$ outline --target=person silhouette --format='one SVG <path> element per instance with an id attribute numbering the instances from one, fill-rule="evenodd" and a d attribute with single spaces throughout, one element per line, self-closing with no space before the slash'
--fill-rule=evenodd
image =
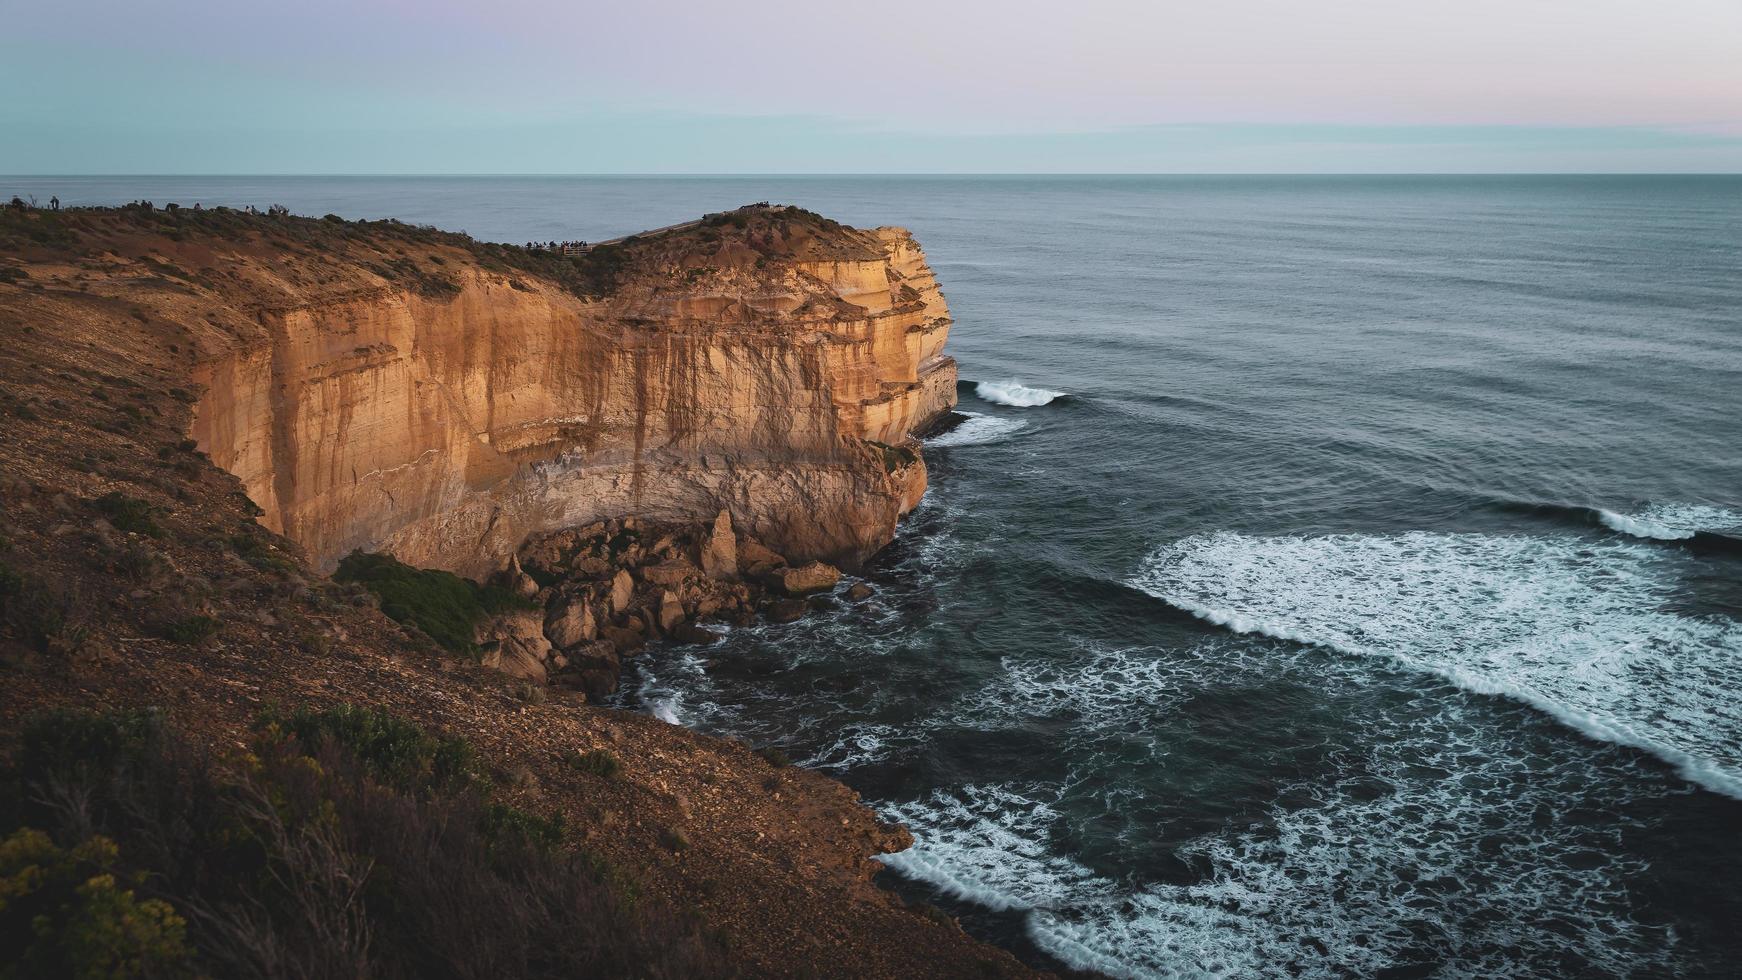
<path id="1" fill-rule="evenodd" d="M 50 204 L 52 210 L 58 211 L 60 207 L 58 196 L 51 196 Z"/>

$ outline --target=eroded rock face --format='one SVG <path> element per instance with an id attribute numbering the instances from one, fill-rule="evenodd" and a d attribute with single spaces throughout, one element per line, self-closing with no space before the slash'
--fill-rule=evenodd
<path id="1" fill-rule="evenodd" d="M 955 403 L 956 365 L 942 351 L 951 319 L 919 246 L 902 229 L 855 230 L 797 211 L 750 209 L 744 222 L 675 230 L 616 246 L 611 285 L 588 298 L 527 273 L 492 270 L 461 250 L 433 257 L 453 290 L 431 295 L 358 272 L 353 290 L 292 288 L 284 305 L 256 311 L 257 327 L 212 340 L 194 372 L 204 387 L 191 432 L 202 450 L 241 479 L 268 526 L 298 541 L 323 570 L 353 549 L 388 550 L 407 563 L 480 577 L 500 567 L 528 535 L 629 513 L 660 521 L 722 518 L 795 560 L 824 559 L 852 568 L 889 541 L 896 521 L 924 492 L 926 471 L 917 453 L 888 453 Z M 718 552 L 696 556 L 712 575 L 732 564 Z"/>

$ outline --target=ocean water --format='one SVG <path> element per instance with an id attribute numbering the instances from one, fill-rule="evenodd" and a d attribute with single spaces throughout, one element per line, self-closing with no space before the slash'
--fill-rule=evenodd
<path id="1" fill-rule="evenodd" d="M 1742 961 L 1742 222 L 1742 178 L 1652 177 L 1169 178 L 309 179 L 0 179 L 0 190 L 78 202 L 283 203 L 301 212 L 403 217 L 496 239 L 605 238 L 754 200 L 792 201 L 855 224 L 905 224 L 923 243 L 953 309 L 964 424 L 930 442 L 931 492 L 868 574 L 877 596 L 795 624 L 736 630 L 718 647 L 656 650 L 637 662 L 622 703 L 676 722 L 772 745 L 842 778 L 916 833 L 916 847 L 887 859 L 891 883 L 1034 961 L 1133 977 L 1734 975 Z"/>

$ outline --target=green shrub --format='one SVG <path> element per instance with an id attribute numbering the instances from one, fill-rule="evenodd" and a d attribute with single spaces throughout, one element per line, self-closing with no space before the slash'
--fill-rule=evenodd
<path id="1" fill-rule="evenodd" d="M 792 765 L 792 759 L 781 749 L 774 746 L 767 746 L 756 750 L 757 754 L 772 766 L 776 768 L 784 768 Z"/>
<path id="2" fill-rule="evenodd" d="M 553 818 L 548 818 L 508 805 L 492 803 L 484 808 L 480 828 L 485 839 L 495 846 L 527 846 L 543 851 L 553 850 L 563 842 L 564 824 L 560 814 Z"/>
<path id="3" fill-rule="evenodd" d="M 584 752 L 570 751 L 564 755 L 564 762 L 573 769 L 607 779 L 616 777 L 621 772 L 621 764 L 617 757 L 607 749 L 594 749 Z"/>
<path id="4" fill-rule="evenodd" d="M 38 713 L 26 718 L 20 737 L 20 751 L 17 763 L 20 775 L 27 782 L 39 781 L 52 774 L 86 776 L 122 768 L 158 747 L 163 736 L 161 720 L 155 712 L 139 711 L 99 713 L 72 709 L 58 709 Z"/>
<path id="5" fill-rule="evenodd" d="M 382 612 L 399 623 L 416 628 L 444 648 L 457 653 L 476 654 L 477 648 L 473 638 L 477 626 L 490 616 L 515 608 L 533 608 L 533 604 L 512 592 L 493 586 L 484 587 L 446 571 L 416 568 L 397 561 L 390 554 L 357 552 L 343 559 L 332 577 L 338 582 L 359 584 L 378 598 Z"/>
<path id="6" fill-rule="evenodd" d="M 186 943 L 186 922 L 167 901 L 140 898 L 115 875 L 121 853 L 113 841 L 95 835 L 69 849 L 58 847 L 46 833 L 33 828 L 20 828 L 0 843 L 0 947 L 7 951 L 6 977 L 126 978 L 189 975 L 190 953 Z"/>
<path id="7" fill-rule="evenodd" d="M 431 735 L 419 726 L 376 708 L 343 705 L 322 711 L 301 710 L 289 715 L 267 714 L 261 721 L 263 731 L 292 737 L 303 752 L 313 757 L 331 745 L 354 757 L 378 781 L 406 793 L 423 794 L 454 788 L 478 779 L 472 748 L 463 739 Z"/>
<path id="8" fill-rule="evenodd" d="M 112 491 L 94 501 L 96 508 L 117 530 L 142 534 L 154 538 L 163 536 L 163 531 L 153 519 L 157 509 L 147 502 L 116 491 Z"/>
<path id="9" fill-rule="evenodd" d="M 186 645 L 199 645 L 215 636 L 220 626 L 219 621 L 213 617 L 202 615 L 194 615 L 170 621 L 163 627 L 163 634 L 166 639 Z"/>
<path id="10" fill-rule="evenodd" d="M 634 879 L 589 853 L 568 851 L 561 822 L 486 800 L 478 781 L 429 782 L 410 792 L 380 778 L 382 746 L 411 747 L 431 739 L 416 727 L 361 708 L 294 715 L 265 725 L 246 759 L 223 761 L 166 728 L 145 741 L 130 738 L 138 719 L 68 712 L 35 727 L 36 744 L 0 750 L 15 765 L 0 773 L 16 812 L 0 811 L 0 976 L 382 976 L 632 976 L 658 978 L 735 975 L 721 945 L 692 918 L 642 896 Z"/>
<path id="11" fill-rule="evenodd" d="M 89 632 L 85 620 L 87 611 L 74 594 L 52 589 L 36 579 L 0 563 L 0 636 L 8 636 L 42 654 L 57 650 L 73 654 L 82 646 Z"/>

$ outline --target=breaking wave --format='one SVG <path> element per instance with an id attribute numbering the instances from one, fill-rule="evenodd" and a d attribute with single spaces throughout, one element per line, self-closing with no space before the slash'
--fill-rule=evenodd
<path id="1" fill-rule="evenodd" d="M 1627 884 L 1645 862 L 1622 854 L 1620 826 L 1540 820 L 1542 812 L 1582 806 L 1614 784 L 1593 778 L 1584 756 L 1549 765 L 1502 733 L 1471 726 L 1457 701 L 1415 697 L 1362 716 L 1366 749 L 1332 777 L 1283 787 L 1277 796 L 1302 802 L 1268 807 L 1264 821 L 1241 821 L 1185 841 L 1175 855 L 1192 872 L 1183 883 L 1136 880 L 1068 857 L 1093 777 L 1057 783 L 969 784 L 878 807 L 916 835 L 912 849 L 878 858 L 893 870 L 951 897 L 997 911 L 1018 912 L 1033 943 L 1072 968 L 1131 978 L 1327 977 L 1432 970 L 1447 977 L 1664 972 L 1675 966 L 1674 935 L 1633 918 Z M 1130 721 L 1156 711 L 1173 712 L 1207 676 L 1271 677 L 1279 667 L 1299 681 L 1345 692 L 1366 688 L 1374 677 L 1357 664 L 1328 665 L 1305 649 L 1240 649 L 1213 643 L 1173 660 L 1157 649 L 1103 650 L 1063 663 L 1016 659 L 967 707 L 982 723 L 1074 715 L 1082 728 L 1132 736 Z M 1165 751 L 1149 764 L 1167 765 Z"/>
<path id="2" fill-rule="evenodd" d="M 1027 425 L 1026 420 L 1010 419 L 970 412 L 962 412 L 964 420 L 948 431 L 927 440 L 926 445 L 936 447 L 953 447 L 990 444 L 1001 441 Z"/>
<path id="3" fill-rule="evenodd" d="M 1742 514 L 1712 506 L 1685 504 L 1658 504 L 1633 514 L 1625 514 L 1599 509 L 1597 514 L 1602 524 L 1613 530 L 1638 538 L 1662 540 L 1689 540 L 1704 532 L 1720 533 L 1742 529 Z"/>
<path id="4" fill-rule="evenodd" d="M 1003 382 L 979 382 L 975 389 L 977 396 L 984 400 L 1001 405 L 1024 408 L 1044 406 L 1059 398 L 1067 396 L 1065 392 L 1025 386 L 1015 381 Z"/>
<path id="5" fill-rule="evenodd" d="M 1662 611 L 1677 585 L 1666 554 L 1642 545 L 1530 537 L 1414 532 L 1393 536 L 1255 537 L 1225 532 L 1185 539 L 1155 551 L 1131 584 L 1155 597 L 1231 630 L 1328 647 L 1345 653 L 1384 656 L 1474 692 L 1507 696 L 1535 707 L 1587 736 L 1645 750 L 1676 766 L 1685 778 L 1714 791 L 1742 799 L 1742 708 L 1733 693 L 1742 688 L 1742 626 L 1725 618 L 1684 616 Z"/>

